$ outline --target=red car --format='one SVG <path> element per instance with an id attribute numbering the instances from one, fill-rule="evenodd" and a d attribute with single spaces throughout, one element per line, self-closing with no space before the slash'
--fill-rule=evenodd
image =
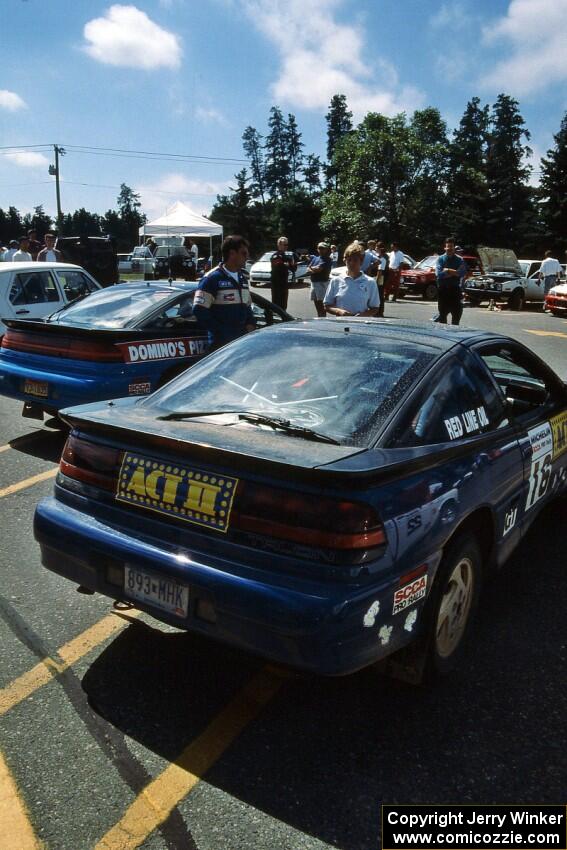
<path id="1" fill-rule="evenodd" d="M 554 315 L 564 317 L 567 313 L 567 282 L 563 280 L 558 283 L 550 289 L 549 293 L 545 297 L 545 308 Z"/>
<path id="2" fill-rule="evenodd" d="M 414 268 L 403 271 L 401 275 L 399 292 L 400 296 L 411 295 L 420 295 L 426 300 L 433 301 L 437 299 L 437 286 L 435 270 L 438 254 L 433 254 L 420 261 Z M 476 271 L 481 269 L 480 257 L 457 252 L 467 264 L 467 277 L 472 275 Z"/>

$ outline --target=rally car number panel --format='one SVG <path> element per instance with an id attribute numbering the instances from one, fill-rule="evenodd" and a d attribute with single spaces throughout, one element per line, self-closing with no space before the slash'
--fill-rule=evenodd
<path id="1" fill-rule="evenodd" d="M 178 519 L 223 532 L 228 530 L 232 505 L 238 482 L 234 477 L 213 475 L 204 470 L 166 463 L 126 451 L 121 465 L 116 496 L 117 501 L 124 502 Z"/>

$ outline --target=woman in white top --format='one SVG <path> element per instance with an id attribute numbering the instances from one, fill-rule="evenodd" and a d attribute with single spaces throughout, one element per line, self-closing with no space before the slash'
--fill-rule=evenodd
<path id="1" fill-rule="evenodd" d="M 345 249 L 344 259 L 348 273 L 343 276 L 335 275 L 331 279 L 324 298 L 324 306 L 327 314 L 338 316 L 375 316 L 379 313 L 380 301 L 376 281 L 362 272 L 361 267 L 364 256 L 364 249 L 358 242 L 354 242 Z"/>

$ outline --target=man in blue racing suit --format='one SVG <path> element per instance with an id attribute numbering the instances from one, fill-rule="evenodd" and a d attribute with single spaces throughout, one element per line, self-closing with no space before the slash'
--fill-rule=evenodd
<path id="1" fill-rule="evenodd" d="M 198 323 L 208 332 L 211 351 L 256 328 L 248 282 L 242 271 L 249 255 L 249 244 L 243 236 L 231 235 L 224 240 L 222 246 L 222 263 L 203 277 L 194 296 L 193 311 Z"/>

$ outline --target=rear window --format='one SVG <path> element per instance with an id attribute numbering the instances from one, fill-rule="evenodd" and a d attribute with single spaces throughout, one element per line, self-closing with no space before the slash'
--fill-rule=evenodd
<path id="1" fill-rule="evenodd" d="M 51 317 L 51 322 L 67 325 L 105 329 L 118 329 L 127 327 L 150 308 L 155 307 L 169 299 L 172 299 L 173 291 L 149 288 L 131 289 L 121 285 L 117 285 L 93 293 L 79 302 L 72 304 Z"/>
<path id="2" fill-rule="evenodd" d="M 289 328 L 285 330 L 268 329 L 246 336 L 213 354 L 142 403 L 144 407 L 156 408 L 156 414 L 198 412 L 253 412 L 287 419 L 294 425 L 313 429 L 346 445 L 368 446 L 404 396 L 438 355 L 437 351 L 411 341 L 352 333 L 315 333 Z"/>

